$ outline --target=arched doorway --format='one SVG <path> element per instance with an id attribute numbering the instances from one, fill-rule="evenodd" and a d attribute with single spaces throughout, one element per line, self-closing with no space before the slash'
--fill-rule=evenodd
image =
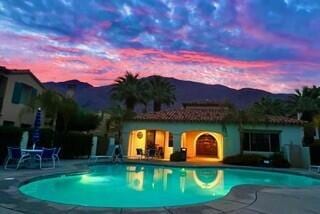
<path id="1" fill-rule="evenodd" d="M 196 156 L 218 158 L 218 145 L 217 141 L 212 135 L 208 134 L 203 134 L 199 136 L 196 142 Z"/>

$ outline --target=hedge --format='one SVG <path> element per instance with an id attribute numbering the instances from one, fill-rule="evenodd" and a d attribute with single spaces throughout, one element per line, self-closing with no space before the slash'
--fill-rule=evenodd
<path id="1" fill-rule="evenodd" d="M 2 163 L 7 155 L 7 147 L 10 146 L 15 147 L 19 146 L 22 134 L 24 130 L 20 128 L 12 127 L 0 127 L 0 163 Z"/>
<path id="2" fill-rule="evenodd" d="M 226 157 L 224 158 L 223 163 L 227 164 L 236 165 L 254 166 L 260 166 L 262 162 L 265 158 L 264 156 L 253 154 L 240 154 L 238 155 Z"/>
<path id="3" fill-rule="evenodd" d="M 79 133 L 56 133 L 54 146 L 57 147 L 61 147 L 61 157 L 69 159 L 73 158 L 77 158 L 85 156 L 87 157 L 90 155 L 92 143 L 92 135 Z"/>
<path id="4" fill-rule="evenodd" d="M 282 153 L 274 153 L 269 157 L 267 158 L 261 155 L 253 154 L 241 154 L 224 158 L 223 163 L 228 164 L 234 165 L 253 166 L 257 166 L 262 167 L 267 166 L 279 168 L 288 168 L 290 167 L 290 163 L 283 157 Z M 264 163 L 264 160 L 269 160 L 270 164 L 269 165 Z"/>
<path id="5" fill-rule="evenodd" d="M 92 134 L 85 134 L 77 132 L 61 133 L 55 133 L 50 129 L 41 129 L 40 136 L 40 143 L 36 146 L 49 148 L 56 147 L 61 147 L 61 152 L 60 156 L 63 158 L 73 158 L 86 157 L 90 155 L 92 143 Z M 19 147 L 21 139 L 22 133 L 25 131 L 29 131 L 29 138 L 28 147 L 31 148 L 31 131 L 26 129 L 15 127 L 8 127 L 0 126 L 0 164 L 2 163 L 7 155 L 7 147 L 11 146 L 14 147 Z"/>

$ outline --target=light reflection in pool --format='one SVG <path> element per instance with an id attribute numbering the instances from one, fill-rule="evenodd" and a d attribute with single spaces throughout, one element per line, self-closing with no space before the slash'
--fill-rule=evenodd
<path id="1" fill-rule="evenodd" d="M 320 181 L 312 178 L 293 175 L 260 171 L 230 169 L 206 168 L 189 168 L 167 167 L 147 165 L 129 165 L 122 164 L 116 165 L 94 166 L 88 174 L 62 176 L 40 180 L 30 183 L 20 187 L 21 192 L 39 199 L 68 204 L 101 207 L 153 207 L 182 205 L 199 203 L 217 199 L 226 195 L 233 186 L 244 184 L 273 185 L 279 185 L 297 187 L 301 187 L 315 185 L 320 185 Z"/>

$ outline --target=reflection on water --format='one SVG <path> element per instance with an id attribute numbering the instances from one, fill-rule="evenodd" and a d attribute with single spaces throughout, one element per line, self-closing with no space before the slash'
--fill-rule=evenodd
<path id="1" fill-rule="evenodd" d="M 121 175 L 125 179 L 124 183 L 129 189 L 137 191 L 143 191 L 151 189 L 161 191 L 167 191 L 169 186 L 171 191 L 184 193 L 188 188 L 194 191 L 195 189 L 211 191 L 212 194 L 215 191 L 221 191 L 224 189 L 223 184 L 224 174 L 223 170 L 217 169 L 199 169 L 171 168 L 159 167 L 157 168 L 137 165 L 137 166 L 118 167 L 117 170 L 112 170 L 112 176 L 107 175 L 107 171 L 95 170 L 91 173 L 82 175 L 80 182 L 84 184 L 88 184 L 95 185 L 104 184 L 111 181 L 113 176 Z"/>
<path id="2" fill-rule="evenodd" d="M 193 188 L 198 185 L 198 188 L 210 190 L 219 189 L 219 187 L 223 188 L 223 170 L 202 169 L 197 171 L 196 170 L 188 169 L 175 170 L 173 174 L 173 170 L 168 168 L 147 168 L 141 167 L 131 166 L 127 168 L 127 182 L 129 187 L 138 191 L 143 191 L 145 183 L 145 188 L 147 188 L 167 190 L 168 185 L 177 191 L 184 193 L 187 187 L 187 185 Z M 136 168 L 135 171 L 131 169 Z"/>
<path id="3" fill-rule="evenodd" d="M 115 165 L 97 166 L 92 168 L 89 173 L 78 175 L 69 175 L 50 178 L 33 182 L 19 188 L 24 193 L 40 199 L 57 202 L 70 204 L 101 207 L 153 207 L 183 205 L 204 202 L 217 199 L 227 194 L 232 187 L 243 184 L 274 185 L 301 187 L 313 185 L 320 185 L 320 181 L 315 179 L 287 174 L 257 171 L 230 169 L 206 168 L 189 168 L 169 167 L 146 165 L 130 165 L 121 164 Z"/>

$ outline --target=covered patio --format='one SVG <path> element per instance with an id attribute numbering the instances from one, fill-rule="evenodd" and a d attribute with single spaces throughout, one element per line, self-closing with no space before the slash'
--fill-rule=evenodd
<path id="1" fill-rule="evenodd" d="M 137 130 L 133 130 L 129 133 L 128 152 L 128 158 L 137 158 L 139 155 L 137 151 L 141 149 L 145 156 L 153 158 L 153 159 L 170 160 L 170 156 L 174 150 L 175 145 L 178 151 L 182 147 L 187 150 L 187 161 L 221 161 L 223 158 L 223 135 L 217 132 L 206 130 L 195 130 L 182 132 L 179 136 L 175 135 L 176 138 L 174 140 L 174 134 L 170 130 L 166 130 L 142 129 Z M 154 156 L 149 155 L 151 150 L 155 150 Z"/>
<path id="2" fill-rule="evenodd" d="M 124 154 L 133 159 L 137 157 L 138 150 L 146 156 L 152 158 L 166 161 L 170 160 L 170 156 L 174 154 L 172 161 L 192 161 L 197 162 L 206 161 L 213 162 L 220 162 L 226 157 L 237 155 L 241 153 L 250 154 L 256 154 L 269 157 L 276 152 L 283 152 L 287 159 L 296 167 L 308 167 L 308 151 L 302 147 L 303 134 L 302 121 L 290 118 L 274 116 L 259 120 L 253 123 L 244 121 L 240 123 L 232 117 L 232 110 L 227 106 L 221 104 L 207 103 L 203 104 L 199 103 L 193 103 L 189 104 L 185 104 L 183 108 L 158 112 L 154 112 L 139 114 L 133 118 L 124 122 L 122 129 L 122 141 Z M 297 147 L 299 155 L 294 155 L 290 150 L 288 145 Z M 182 151 L 187 151 L 183 155 L 175 152 Z M 149 151 L 153 152 L 149 156 Z"/>

